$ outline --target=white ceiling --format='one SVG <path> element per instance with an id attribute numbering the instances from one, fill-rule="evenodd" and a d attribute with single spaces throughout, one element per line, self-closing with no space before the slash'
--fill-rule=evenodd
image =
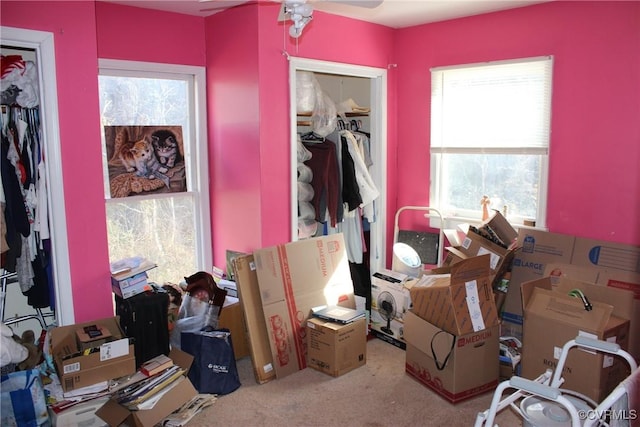
<path id="1" fill-rule="evenodd" d="M 545 2 L 553 0 L 494 0 L 490 1 L 478 0 L 385 0 L 378 7 L 372 8 L 344 4 L 340 4 L 340 0 L 307 0 L 316 10 L 379 24 L 394 28 L 400 28 L 491 12 L 515 8 Z M 240 6 L 257 1 L 280 1 L 278 0 L 98 0 L 114 3 L 199 16 L 208 16 L 230 7 Z M 365 5 L 368 0 L 350 0 L 351 3 L 361 2 Z"/>

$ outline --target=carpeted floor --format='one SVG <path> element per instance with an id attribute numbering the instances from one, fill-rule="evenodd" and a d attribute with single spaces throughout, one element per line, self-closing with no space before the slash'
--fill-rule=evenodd
<path id="1" fill-rule="evenodd" d="M 217 401 L 190 421 L 188 427 L 229 426 L 365 426 L 369 427 L 406 426 L 473 426 L 478 412 L 488 409 L 493 393 L 488 393 L 454 405 L 440 397 L 405 373 L 405 351 L 376 338 L 367 341 L 367 365 L 336 378 L 309 368 L 261 385 L 255 381 L 250 358 L 246 357 L 237 361 L 242 386 L 233 393 L 218 397 Z M 498 414 L 496 421 L 501 427 L 522 426 L 522 420 L 509 408 Z"/>

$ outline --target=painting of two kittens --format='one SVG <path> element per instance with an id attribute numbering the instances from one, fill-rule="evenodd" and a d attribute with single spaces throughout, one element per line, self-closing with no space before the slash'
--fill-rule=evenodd
<path id="1" fill-rule="evenodd" d="M 144 193 L 177 192 L 186 191 L 186 180 L 182 139 L 182 128 L 178 126 L 105 126 L 105 138 L 107 149 L 109 175 L 112 197 L 119 197 Z M 128 186 L 127 191 L 122 191 L 123 184 Z"/>

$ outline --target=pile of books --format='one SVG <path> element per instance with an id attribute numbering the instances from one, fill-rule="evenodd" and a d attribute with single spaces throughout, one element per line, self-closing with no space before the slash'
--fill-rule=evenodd
<path id="1" fill-rule="evenodd" d="M 111 273 L 112 289 L 113 293 L 125 299 L 152 289 L 152 285 L 149 281 L 147 271 L 158 266 L 156 264 L 142 257 L 132 257 L 111 264 Z"/>
<path id="2" fill-rule="evenodd" d="M 185 371 L 179 366 L 174 364 L 171 358 L 162 354 L 144 363 L 136 376 L 132 377 L 128 383 L 122 385 L 118 390 L 114 392 L 113 397 L 119 404 L 131 410 L 140 410 L 153 408 L 155 404 L 163 395 L 186 379 L 184 375 Z"/>

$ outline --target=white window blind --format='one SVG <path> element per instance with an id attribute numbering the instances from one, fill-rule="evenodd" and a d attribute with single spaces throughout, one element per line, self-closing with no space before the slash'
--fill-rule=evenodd
<path id="1" fill-rule="evenodd" d="M 546 227 L 546 208 L 553 60 L 551 56 L 540 57 L 436 68 L 432 69 L 430 164 L 431 168 L 430 205 L 439 208 L 447 218 L 464 220 L 480 220 L 482 212 L 480 201 L 484 195 L 493 200 L 490 208 L 509 213 L 509 221 L 521 225 L 524 219 L 535 220 L 538 227 Z"/>
<path id="2" fill-rule="evenodd" d="M 495 148 L 546 149 L 549 144 L 552 57 L 545 57 L 513 61 L 507 61 L 452 67 L 432 68 L 432 128 L 431 147 L 436 150 L 440 149 L 445 152 L 449 148 L 471 148 L 488 149 Z"/>

